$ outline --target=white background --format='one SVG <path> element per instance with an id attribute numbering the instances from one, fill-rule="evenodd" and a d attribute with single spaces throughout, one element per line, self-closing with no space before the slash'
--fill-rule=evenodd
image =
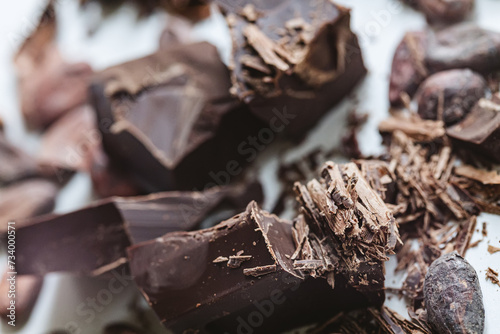
<path id="1" fill-rule="evenodd" d="M 275 181 L 279 157 L 286 160 L 294 159 L 317 147 L 330 148 L 337 145 L 345 116 L 357 100 L 357 110 L 370 113 L 370 119 L 359 135 L 360 145 L 364 154 L 380 153 L 382 148 L 376 125 L 388 115 L 388 78 L 394 50 L 405 31 L 424 28 L 426 24 L 421 14 L 403 6 L 396 0 L 338 0 L 341 4 L 352 8 L 352 26 L 359 36 L 369 74 L 355 92 L 356 98 L 347 99 L 325 117 L 319 126 L 311 132 L 307 140 L 297 147 L 284 143 L 276 143 L 265 150 L 258 160 L 258 172 L 264 184 L 267 197 L 263 207 L 270 210 L 281 186 Z M 138 21 L 132 7 L 122 7 L 119 11 L 100 23 L 89 16 L 93 9 L 83 13 L 78 10 L 77 0 L 59 0 L 57 7 L 59 28 L 58 33 L 58 44 L 68 60 L 88 62 L 97 70 L 151 53 L 156 49 L 161 31 L 168 20 L 167 14 L 158 14 Z M 97 333 L 107 322 L 125 319 L 132 322 L 136 321 L 129 306 L 139 297 L 131 284 L 120 293 L 113 295 L 112 302 L 96 314 L 96 318 L 89 322 L 76 310 L 90 298 L 94 298 L 106 287 L 106 283 L 98 283 L 88 279 L 71 277 L 67 275 L 51 274 L 46 279 L 39 300 L 29 321 L 22 329 L 17 328 L 19 333 L 37 334 L 60 328 L 73 321 L 77 324 L 82 333 Z M 45 2 L 41 0 L 2 1 L 0 5 L 0 114 L 6 124 L 7 136 L 17 145 L 35 155 L 39 144 L 38 135 L 26 132 L 19 111 L 12 57 L 19 45 L 36 25 Z M 475 248 L 469 250 L 466 257 L 478 272 L 483 293 L 486 310 L 486 334 L 497 333 L 500 323 L 498 307 L 500 303 L 500 288 L 485 280 L 485 272 L 488 266 L 500 270 L 500 253 L 491 255 L 486 251 L 488 243 L 500 247 L 500 220 L 498 216 L 484 214 L 478 218 L 478 228 L 487 221 L 488 237 Z M 75 176 L 58 197 L 56 211 L 61 213 L 77 209 L 92 200 L 90 181 L 87 175 L 80 174 Z M 217 45 L 223 58 L 227 60 L 230 46 L 226 28 L 220 16 L 214 14 L 211 18 L 195 26 L 193 37 L 208 40 Z M 500 0 L 478 0 L 473 19 L 482 26 L 500 32 Z M 395 261 L 388 262 L 386 286 L 399 287 L 403 276 L 393 274 Z M 393 295 L 386 304 L 406 316 L 405 303 Z M 8 332 L 12 329 L 1 325 L 0 333 Z M 477 230 L 472 241 L 482 238 Z M 166 331 L 159 327 L 152 331 L 161 333 Z M 88 34 L 89 29 L 98 30 L 92 35 Z"/>

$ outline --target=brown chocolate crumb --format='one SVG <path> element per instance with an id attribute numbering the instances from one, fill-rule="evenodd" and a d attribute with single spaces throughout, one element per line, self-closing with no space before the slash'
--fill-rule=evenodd
<path id="1" fill-rule="evenodd" d="M 496 285 L 500 286 L 500 281 L 498 275 L 499 275 L 498 272 L 489 267 L 486 273 L 486 279 L 491 281 L 494 284 L 498 284 Z"/>
<path id="2" fill-rule="evenodd" d="M 494 254 L 495 253 L 500 252 L 500 248 L 499 247 L 491 246 L 493 245 L 488 245 L 488 251 L 490 254 Z"/>

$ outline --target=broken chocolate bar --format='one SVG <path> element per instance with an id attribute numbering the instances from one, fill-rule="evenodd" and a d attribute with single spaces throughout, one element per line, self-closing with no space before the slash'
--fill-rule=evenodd
<path id="1" fill-rule="evenodd" d="M 478 100 L 483 97 L 488 91 L 487 83 L 482 76 L 467 69 L 458 69 L 439 72 L 429 77 L 421 84 L 417 92 L 416 97 L 418 104 L 418 113 L 423 119 L 442 120 L 448 126 L 452 125 L 460 121 L 467 115 Z"/>
<path id="2" fill-rule="evenodd" d="M 95 79 L 91 88 L 105 150 L 112 160 L 127 168 L 147 192 L 166 190 L 201 190 L 211 186 L 228 184 L 230 180 L 241 173 L 244 166 L 254 159 L 258 151 L 249 144 L 256 138 L 252 136 L 264 125 L 229 95 L 230 80 L 228 70 L 219 58 L 216 48 L 205 42 L 174 47 L 141 59 L 110 68 L 100 73 Z"/>
<path id="3" fill-rule="evenodd" d="M 481 153 L 491 161 L 500 162 L 500 95 L 496 94 L 490 99 L 480 99 L 466 118 L 461 122 L 452 127 L 447 129 L 447 135 L 456 141 L 457 144 L 462 145 L 468 148 L 472 151 Z"/>
<path id="4" fill-rule="evenodd" d="M 16 222 L 18 227 L 16 236 L 17 254 L 16 267 L 18 274 L 35 275 L 43 275 L 50 272 L 65 271 L 94 276 L 98 276 L 126 263 L 125 249 L 133 243 L 153 239 L 171 231 L 188 230 L 195 228 L 211 213 L 220 208 L 228 208 L 234 211 L 241 209 L 241 201 L 247 202 L 251 198 L 258 198 L 258 189 L 248 190 L 242 186 L 233 186 L 229 187 L 218 187 L 202 192 L 182 192 L 160 193 L 132 198 L 113 198 L 100 201 L 80 210 L 62 215 L 49 215 Z"/>
<path id="5" fill-rule="evenodd" d="M 27 218 L 49 213 L 54 209 L 55 203 L 55 199 L 59 189 L 53 182 L 44 179 L 35 178 L 17 182 L 6 187 L 0 189 L 0 234 L 7 233 L 7 222 L 12 221 L 21 221 Z M 15 228 L 19 228 L 23 225 L 19 223 Z"/>
<path id="6" fill-rule="evenodd" d="M 327 280 L 306 275 L 294 269 L 292 257 L 295 250 L 290 222 L 282 220 L 259 209 L 255 203 L 250 203 L 246 211 L 210 229 L 186 233 L 178 232 L 129 248 L 130 267 L 136 283 L 165 326 L 176 332 L 219 333 L 251 330 L 255 333 L 275 333 L 298 326 L 318 321 L 336 312 L 369 305 L 367 298 L 348 284 L 342 275 L 335 275 L 335 288 L 328 284 Z M 249 255 L 250 259 L 241 263 L 239 267 L 233 268 L 225 261 L 213 261 L 223 257 L 227 258 L 238 253 Z M 383 297 L 378 299 L 377 304 L 383 303 Z"/>
<path id="7" fill-rule="evenodd" d="M 305 216 L 299 216 L 293 224 L 260 210 L 255 203 L 250 203 L 246 211 L 209 229 L 192 232 L 176 232 L 129 248 L 130 268 L 138 286 L 166 326 L 176 332 L 221 333 L 250 328 L 256 333 L 280 332 L 287 329 L 323 320 L 333 313 L 369 305 L 380 307 L 384 300 L 384 263 L 398 241 L 397 224 L 378 194 L 370 188 L 354 164 L 339 166 L 329 163 L 324 168 L 324 180 L 310 182 L 307 187 L 297 185 Z"/>
<path id="8" fill-rule="evenodd" d="M 264 2 L 247 0 L 236 2 L 221 0 L 217 2 L 225 13 L 232 35 L 233 49 L 230 67 L 232 71 L 232 85 L 231 92 L 247 103 L 253 113 L 270 124 L 274 131 L 284 131 L 292 137 L 301 138 L 321 117 L 350 92 L 366 73 L 357 39 L 350 29 L 350 11 L 329 1 L 315 1 L 293 0 Z"/>
<path id="9" fill-rule="evenodd" d="M 443 256 L 432 263 L 426 276 L 424 285 L 425 303 L 427 309 L 428 321 L 432 328 L 438 333 L 483 333 L 484 329 L 485 312 L 483 302 L 482 294 L 477 274 L 473 267 L 462 257 L 456 253 L 452 253 Z"/>

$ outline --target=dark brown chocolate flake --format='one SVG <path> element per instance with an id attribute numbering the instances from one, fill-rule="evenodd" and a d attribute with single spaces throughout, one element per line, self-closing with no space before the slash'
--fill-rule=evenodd
<path id="1" fill-rule="evenodd" d="M 428 321 L 432 328 L 439 333 L 483 333 L 484 327 L 484 318 L 485 314 L 482 295 L 477 275 L 473 267 L 462 257 L 456 253 L 452 253 L 443 256 L 438 259 L 430 266 L 425 279 L 424 288 L 425 301 L 428 317 Z"/>
<path id="2" fill-rule="evenodd" d="M 496 285 L 500 286 L 499 273 L 491 268 L 489 266 L 486 273 L 486 279 L 491 281 L 494 284 L 498 284 Z"/>
<path id="3" fill-rule="evenodd" d="M 276 271 L 277 269 L 276 265 L 274 263 L 273 265 L 269 265 L 256 267 L 250 268 L 246 268 L 243 270 L 243 274 L 247 276 L 259 277 L 263 275 L 269 274 Z"/>
<path id="4" fill-rule="evenodd" d="M 491 245 L 488 245 L 488 249 L 487 249 L 490 254 L 494 254 L 495 253 L 500 252 L 500 247 L 496 247 Z"/>

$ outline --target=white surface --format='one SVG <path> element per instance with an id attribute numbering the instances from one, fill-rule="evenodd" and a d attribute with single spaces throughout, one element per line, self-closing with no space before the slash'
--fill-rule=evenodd
<path id="1" fill-rule="evenodd" d="M 356 91 L 358 110 L 370 113 L 370 119 L 358 136 L 363 153 L 369 154 L 381 152 L 380 137 L 377 131 L 377 124 L 388 115 L 388 78 L 394 49 L 405 31 L 420 29 L 426 25 L 421 14 L 403 6 L 396 0 L 338 0 L 342 4 L 353 9 L 352 26 L 359 36 L 369 74 Z M 58 41 L 65 55 L 71 59 L 89 61 L 96 70 L 147 54 L 155 50 L 163 26 L 168 19 L 166 15 L 160 14 L 138 22 L 131 7 L 124 7 L 100 24 L 95 34 L 88 37 L 86 26 L 94 28 L 95 24 L 77 10 L 76 0 L 58 0 L 58 10 L 60 23 Z M 136 291 L 130 287 L 113 296 L 112 301 L 96 314 L 96 318 L 87 323 L 88 317 L 78 308 L 90 298 L 96 298 L 107 286 L 95 286 L 95 282 L 58 275 L 49 275 L 44 286 L 35 310 L 30 320 L 18 333 L 35 334 L 44 333 L 50 329 L 62 328 L 73 321 L 77 324 L 80 330 L 73 333 L 96 333 L 109 320 L 128 319 L 132 316 L 126 305 L 137 298 Z M 18 145 L 35 154 L 37 146 L 37 134 L 26 134 L 19 112 L 14 74 L 11 64 L 12 56 L 19 44 L 36 24 L 44 2 L 40 0 L 24 0 L 20 1 L 1 1 L 0 9 L 0 112 L 6 124 L 8 137 Z M 328 114 L 307 139 L 297 147 L 284 143 L 274 143 L 267 148 L 258 159 L 258 168 L 267 196 L 264 207 L 270 210 L 281 186 L 276 181 L 277 157 L 292 159 L 318 147 L 330 148 L 338 144 L 344 118 L 356 99 L 347 99 L 336 108 L 336 112 Z M 476 247 L 468 251 L 467 258 L 479 274 L 486 310 L 486 334 L 496 334 L 500 325 L 500 319 L 497 315 L 500 302 L 500 288 L 485 280 L 485 272 L 488 266 L 500 270 L 500 253 L 490 255 L 486 250 L 488 244 L 499 246 L 500 234 L 500 217 L 484 214 L 478 218 L 478 227 L 487 221 L 488 237 Z M 58 197 L 57 212 L 66 212 L 82 206 L 91 199 L 90 183 L 87 175 L 77 175 Z M 196 26 L 194 34 L 200 39 L 209 40 L 218 46 L 224 59 L 228 60 L 229 44 L 226 27 L 218 15 Z M 500 31 L 500 2 L 493 0 L 478 0 L 475 19 L 481 26 Z M 401 275 L 396 277 L 391 273 L 396 263 L 392 259 L 387 266 L 387 286 L 400 287 Z M 393 295 L 387 304 L 402 314 L 407 315 L 404 302 Z M 473 236 L 473 241 L 481 238 L 479 231 Z M 0 333 L 6 332 L 8 328 L 2 325 Z"/>

